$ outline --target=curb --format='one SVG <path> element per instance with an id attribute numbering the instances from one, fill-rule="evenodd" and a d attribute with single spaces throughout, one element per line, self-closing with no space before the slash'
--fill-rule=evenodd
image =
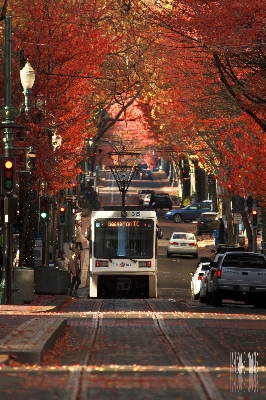
<path id="1" fill-rule="evenodd" d="M 25 363 L 33 365 L 35 364 L 40 365 L 42 359 L 45 353 L 49 351 L 67 327 L 67 319 L 50 317 L 52 318 L 34 317 L 19 326 L 4 338 L 0 340 L 0 353 L 1 357 L 6 357 L 6 359 L 15 358 L 18 363 Z"/>

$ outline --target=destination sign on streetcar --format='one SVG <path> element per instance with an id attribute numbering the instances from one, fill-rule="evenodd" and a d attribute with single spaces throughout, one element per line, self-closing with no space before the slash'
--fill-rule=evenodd
<path id="1" fill-rule="evenodd" d="M 150 228 L 150 230 L 153 226 L 153 224 L 151 221 L 147 220 L 128 220 L 130 219 L 125 220 L 117 219 L 118 220 L 112 219 L 104 220 L 96 221 L 95 224 L 96 228 L 102 228 L 106 227 L 111 228 L 125 227 L 130 228 L 137 228 L 141 227 L 146 228 Z"/>

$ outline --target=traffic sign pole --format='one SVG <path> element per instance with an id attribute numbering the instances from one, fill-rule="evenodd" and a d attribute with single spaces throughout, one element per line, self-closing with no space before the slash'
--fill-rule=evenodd
<path id="1" fill-rule="evenodd" d="M 257 251 L 257 228 L 253 228 L 252 246 L 252 251 L 256 253 Z"/>

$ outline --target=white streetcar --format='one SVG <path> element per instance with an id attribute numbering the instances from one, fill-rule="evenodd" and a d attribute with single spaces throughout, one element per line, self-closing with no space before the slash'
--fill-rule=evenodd
<path id="1" fill-rule="evenodd" d="M 101 211 L 93 211 L 91 219 L 90 260 L 90 286 L 89 297 L 93 298 L 116 297 L 114 298 L 131 297 L 137 298 L 150 297 L 157 297 L 157 219 L 155 211 L 138 210 L 131 206 L 125 209 L 115 208 L 111 210 Z"/>

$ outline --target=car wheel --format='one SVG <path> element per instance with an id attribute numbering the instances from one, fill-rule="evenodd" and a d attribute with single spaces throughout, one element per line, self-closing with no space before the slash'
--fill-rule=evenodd
<path id="1" fill-rule="evenodd" d="M 200 303 L 206 303 L 206 297 L 204 296 L 200 296 L 199 299 Z"/>
<path id="2" fill-rule="evenodd" d="M 171 257 L 171 253 L 167 251 L 167 257 L 170 258 Z"/>
<path id="3" fill-rule="evenodd" d="M 206 305 L 211 305 L 212 301 L 211 292 L 210 294 L 207 290 L 206 295 Z"/>
<path id="4" fill-rule="evenodd" d="M 198 259 L 198 253 L 196 254 L 194 254 L 193 257 L 194 259 Z"/>
<path id="5" fill-rule="evenodd" d="M 193 292 L 191 295 L 191 299 L 194 300 L 199 300 L 199 293 L 195 294 Z"/>
<path id="6" fill-rule="evenodd" d="M 255 301 L 254 304 L 254 308 L 258 309 L 261 308 L 262 308 L 262 306 L 260 302 L 259 301 Z"/>
<path id="7" fill-rule="evenodd" d="M 175 214 L 173 218 L 174 220 L 174 222 L 179 223 L 181 223 L 183 219 L 182 215 L 177 213 L 178 214 Z"/>
<path id="8" fill-rule="evenodd" d="M 221 307 L 222 305 L 222 298 L 220 293 L 216 291 L 215 291 L 213 292 L 212 293 L 212 306 L 215 307 Z"/>

